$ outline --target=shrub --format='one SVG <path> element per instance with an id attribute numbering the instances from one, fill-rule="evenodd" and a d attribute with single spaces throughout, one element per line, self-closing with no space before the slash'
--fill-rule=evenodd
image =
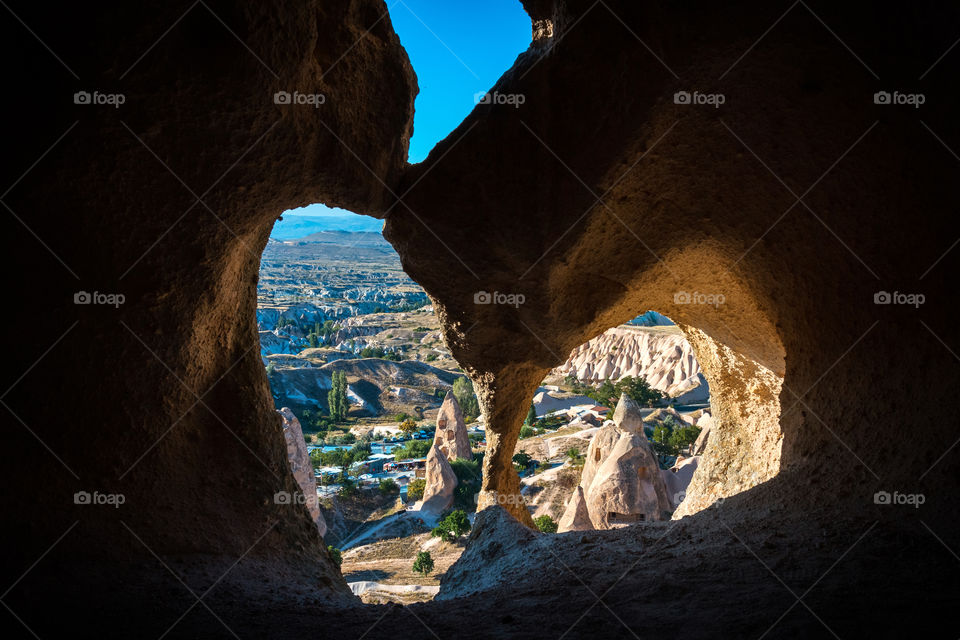
<path id="1" fill-rule="evenodd" d="M 482 480 L 482 456 L 477 455 L 474 460 L 457 459 L 450 461 L 451 467 L 458 480 L 457 486 L 454 490 L 454 507 L 470 512 L 474 512 L 476 508 L 475 497 L 480 491 Z"/>
<path id="2" fill-rule="evenodd" d="M 403 446 L 393 449 L 394 460 L 398 461 L 406 459 L 422 458 L 427 455 L 433 443 L 428 440 L 413 440 L 406 442 Z"/>
<path id="3" fill-rule="evenodd" d="M 453 392 L 461 408 L 466 422 L 470 422 L 480 415 L 479 405 L 474 390 L 472 382 L 468 377 L 460 377 L 455 380 L 453 384 Z"/>
<path id="4" fill-rule="evenodd" d="M 331 558 L 339 568 L 342 564 L 343 560 L 342 557 L 342 553 L 340 549 L 336 548 L 331 545 L 327 547 L 328 552 Z"/>
<path id="5" fill-rule="evenodd" d="M 425 576 L 433 570 L 434 566 L 434 562 L 429 552 L 422 551 L 418 553 L 413 565 L 413 570 Z"/>
<path id="6" fill-rule="evenodd" d="M 426 483 L 425 479 L 415 479 L 408 484 L 407 491 L 408 500 L 414 501 L 422 499 L 424 492 Z"/>
<path id="7" fill-rule="evenodd" d="M 534 519 L 534 523 L 541 532 L 546 533 L 556 533 L 558 529 L 558 524 L 548 515 L 542 515 Z"/>
<path id="8" fill-rule="evenodd" d="M 528 426 L 524 426 L 520 429 L 519 436 L 522 439 L 531 437 L 535 435 L 535 430 Z"/>
<path id="9" fill-rule="evenodd" d="M 391 478 L 385 478 L 380 481 L 379 486 L 379 490 L 381 494 L 387 495 L 399 492 L 399 486 L 396 481 Z"/>
<path id="10" fill-rule="evenodd" d="M 453 542 L 462 535 L 470 531 L 471 526 L 467 517 L 463 510 L 455 510 L 441 520 L 431 533 L 432 537 L 438 537 L 447 542 Z"/>

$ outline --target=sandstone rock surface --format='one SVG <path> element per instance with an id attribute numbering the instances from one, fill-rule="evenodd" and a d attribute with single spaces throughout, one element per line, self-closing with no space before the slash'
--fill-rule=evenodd
<path id="1" fill-rule="evenodd" d="M 582 486 L 578 485 L 570 499 L 567 508 L 558 523 L 558 533 L 570 531 L 593 530 L 594 526 L 589 511 L 586 504 L 586 500 Z"/>
<path id="2" fill-rule="evenodd" d="M 625 394 L 621 396 L 614 414 L 613 423 L 599 428 L 588 449 L 579 487 L 571 499 L 561 520 L 568 527 L 585 525 L 582 511 L 586 509 L 592 528 L 607 529 L 643 521 L 656 521 L 664 518 L 664 513 L 673 509 L 663 477 L 655 456 L 644 433 L 639 406 Z"/>
<path id="3" fill-rule="evenodd" d="M 291 471 L 299 486 L 306 506 L 321 536 L 325 536 L 328 528 L 320 510 L 313 467 L 311 463 L 300 423 L 298 419 L 291 409 L 284 407 L 277 411 L 281 415 L 283 432 L 287 447 L 287 455 Z"/>
<path id="4" fill-rule="evenodd" d="M 426 483 L 420 509 L 435 514 L 439 514 L 453 505 L 454 493 L 458 481 L 446 457 L 435 443 L 431 448 L 426 458 Z"/>
<path id="5" fill-rule="evenodd" d="M 470 443 L 462 411 L 452 391 L 447 392 L 446 396 L 438 412 L 436 420 L 436 429 L 434 443 L 444 455 L 448 461 L 460 458 L 468 460 L 473 459 Z"/>

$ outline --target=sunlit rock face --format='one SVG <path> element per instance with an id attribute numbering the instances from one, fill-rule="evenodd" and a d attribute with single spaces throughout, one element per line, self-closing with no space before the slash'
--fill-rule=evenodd
<path id="1" fill-rule="evenodd" d="M 282 420 L 282 426 L 287 448 L 287 456 L 291 471 L 300 489 L 297 497 L 302 496 L 302 500 L 316 525 L 320 536 L 326 535 L 327 527 L 326 523 L 319 508 L 315 476 L 299 420 L 288 407 L 284 407 L 278 411 Z"/>
<path id="2" fill-rule="evenodd" d="M 420 509 L 434 515 L 439 515 L 451 507 L 454 499 L 454 490 L 459 482 L 447 458 L 435 442 L 428 453 L 426 460 L 426 483 Z"/>
<path id="3" fill-rule="evenodd" d="M 634 401 L 624 394 L 620 399 L 612 421 L 599 429 L 588 447 L 579 486 L 569 502 L 561 521 L 564 530 L 572 530 L 582 527 L 583 521 L 581 510 L 585 507 L 593 529 L 610 529 L 639 522 L 663 520 L 673 508 L 661 470 L 644 432 L 640 409 Z"/>
<path id="4" fill-rule="evenodd" d="M 473 458 L 469 437 L 461 408 L 452 391 L 448 391 L 437 415 L 436 422 L 436 429 L 434 443 L 447 460 L 461 459 L 472 460 Z"/>
<path id="5" fill-rule="evenodd" d="M 582 381 L 593 383 L 609 379 L 616 381 L 628 376 L 645 379 L 652 388 L 675 397 L 679 396 L 703 384 L 700 378 L 700 368 L 690 344 L 680 332 L 656 332 L 625 326 L 612 328 L 574 349 L 563 364 L 552 371 L 561 376 L 571 375 Z M 704 401 L 708 396 L 708 391 L 702 395 Z"/>

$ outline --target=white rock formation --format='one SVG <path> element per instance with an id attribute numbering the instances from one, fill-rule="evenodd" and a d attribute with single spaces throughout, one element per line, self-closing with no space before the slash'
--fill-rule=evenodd
<path id="1" fill-rule="evenodd" d="M 437 415 L 434 445 L 443 453 L 447 460 L 462 459 L 473 460 L 470 442 L 461 408 L 452 391 L 448 391 Z"/>
<path id="2" fill-rule="evenodd" d="M 689 343 L 679 331 L 652 330 L 622 325 L 610 329 L 573 350 L 565 363 L 553 370 L 553 374 L 564 376 L 572 374 L 582 381 L 596 382 L 608 379 L 615 381 L 627 376 L 646 378 L 651 387 L 675 397 L 684 394 L 687 402 L 695 401 L 697 395 L 706 395 L 705 380 L 699 375 L 701 370 Z M 698 386 L 704 387 L 699 394 L 689 393 Z"/>
<path id="3" fill-rule="evenodd" d="M 686 491 L 699 464 L 700 456 L 694 456 L 692 457 L 679 459 L 670 470 L 661 470 L 668 493 L 668 495 L 671 505 L 674 510 L 678 507 L 685 497 Z"/>
<path id="4" fill-rule="evenodd" d="M 316 525 L 321 536 L 325 535 L 328 528 L 320 511 L 313 468 L 309 456 L 299 420 L 289 408 L 284 407 L 278 411 L 282 419 L 283 431 L 287 447 L 287 455 L 291 471 L 300 488 L 305 503 Z"/>
<path id="5" fill-rule="evenodd" d="M 705 413 L 697 420 L 696 425 L 701 431 L 697 439 L 691 447 L 691 454 L 695 456 L 702 455 L 705 451 L 710 434 L 715 422 L 711 414 Z"/>
<path id="6" fill-rule="evenodd" d="M 458 481 L 446 457 L 435 442 L 427 455 L 426 464 L 426 483 L 422 500 L 420 506 L 420 510 L 435 514 L 439 514 L 453 505 L 454 493 Z"/>
<path id="7" fill-rule="evenodd" d="M 612 422 L 598 429 L 588 449 L 579 487 L 569 502 L 561 521 L 560 531 L 570 530 L 563 527 L 583 523 L 582 515 L 576 513 L 585 505 L 593 529 L 607 529 L 645 520 L 661 520 L 665 512 L 672 510 L 667 488 L 653 452 L 643 430 L 643 422 L 638 405 L 624 393 L 617 406 Z M 582 491 L 583 502 L 578 497 Z"/>
<path id="8" fill-rule="evenodd" d="M 590 530 L 594 528 L 589 512 L 587 508 L 586 501 L 582 487 L 578 486 L 571 497 L 566 510 L 560 519 L 558 525 L 558 532 Z"/>

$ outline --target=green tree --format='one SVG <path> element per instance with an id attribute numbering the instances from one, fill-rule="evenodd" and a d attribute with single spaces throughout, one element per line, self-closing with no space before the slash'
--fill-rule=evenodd
<path id="1" fill-rule="evenodd" d="M 404 445 L 393 449 L 391 453 L 394 455 L 394 460 L 397 461 L 408 459 L 413 459 L 425 457 L 428 453 L 432 445 L 431 441 L 427 440 L 409 440 Z"/>
<path id="2" fill-rule="evenodd" d="M 422 499 L 424 492 L 426 483 L 425 479 L 415 479 L 408 484 L 407 491 L 407 496 L 409 501 L 416 501 Z"/>
<path id="3" fill-rule="evenodd" d="M 651 406 L 664 398 L 664 394 L 657 390 L 651 388 L 645 378 L 627 376 L 619 381 L 616 385 L 618 393 L 625 393 L 642 406 Z"/>
<path id="4" fill-rule="evenodd" d="M 450 465 L 458 481 L 454 493 L 454 507 L 474 513 L 476 507 L 475 497 L 481 489 L 482 479 L 482 455 L 475 455 L 475 460 L 457 459 L 450 461 Z"/>
<path id="5" fill-rule="evenodd" d="M 565 454 L 570 461 L 572 466 L 577 467 L 582 467 L 584 463 L 584 457 L 576 447 L 572 447 L 565 451 Z"/>
<path id="6" fill-rule="evenodd" d="M 455 380 L 453 384 L 453 393 L 465 417 L 465 421 L 469 422 L 476 418 L 480 413 L 478 401 L 475 394 L 472 381 L 466 377 L 460 377 Z"/>
<path id="7" fill-rule="evenodd" d="M 521 451 L 513 455 L 512 462 L 521 470 L 525 469 L 529 467 L 532 461 L 532 457 L 525 451 Z"/>
<path id="8" fill-rule="evenodd" d="M 431 536 L 438 537 L 447 542 L 453 542 L 462 535 L 470 531 L 471 527 L 466 513 L 459 509 L 452 512 L 439 522 L 437 526 L 431 531 Z"/>
<path id="9" fill-rule="evenodd" d="M 670 467 L 670 462 L 672 457 L 676 456 L 678 451 L 671 441 L 671 430 L 669 424 L 665 424 L 661 423 L 654 428 L 651 440 L 652 447 L 657 457 L 660 467 L 665 469 Z"/>
<path id="10" fill-rule="evenodd" d="M 343 560 L 342 557 L 342 553 L 340 549 L 336 548 L 331 545 L 327 547 L 328 552 L 331 558 L 339 568 L 342 564 Z"/>
<path id="11" fill-rule="evenodd" d="M 531 426 L 536 422 L 537 418 L 536 410 L 532 402 L 526 416 L 524 423 L 524 425 Z"/>
<path id="12" fill-rule="evenodd" d="M 401 432 L 408 435 L 413 433 L 418 430 L 418 424 L 413 420 L 408 418 L 399 424 Z"/>
<path id="13" fill-rule="evenodd" d="M 413 565 L 413 570 L 423 575 L 424 577 L 432 571 L 434 567 L 434 562 L 429 552 L 422 551 L 418 553 Z"/>
<path id="14" fill-rule="evenodd" d="M 536 433 L 532 427 L 526 426 L 522 426 L 519 433 L 519 438 L 523 439 L 531 437 L 535 435 Z"/>
<path id="15" fill-rule="evenodd" d="M 337 422 L 343 422 L 346 418 L 349 407 L 349 403 L 347 397 L 347 390 L 348 386 L 345 372 L 334 372 L 332 378 L 332 386 L 328 394 L 329 415 L 332 421 Z"/>
<path id="16" fill-rule="evenodd" d="M 379 490 L 381 494 L 387 495 L 395 493 L 399 493 L 399 486 L 396 481 L 391 478 L 385 478 L 380 481 L 379 486 Z"/>
<path id="17" fill-rule="evenodd" d="M 541 532 L 546 533 L 556 533 L 558 529 L 558 523 L 552 519 L 549 515 L 544 514 L 534 519 L 534 523 Z"/>

